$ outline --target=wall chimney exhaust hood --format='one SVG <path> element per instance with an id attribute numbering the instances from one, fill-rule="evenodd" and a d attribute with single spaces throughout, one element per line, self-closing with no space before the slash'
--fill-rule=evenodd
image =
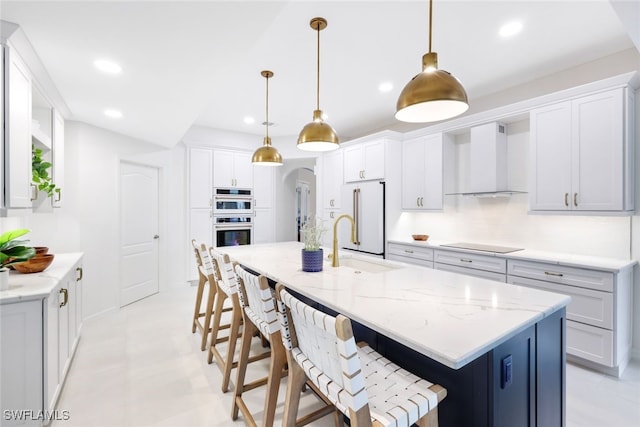
<path id="1" fill-rule="evenodd" d="M 507 197 L 516 193 L 524 193 L 520 191 L 508 190 L 508 165 L 506 124 L 498 122 L 491 122 L 478 126 L 472 127 L 470 131 L 469 191 L 462 192 L 457 194 L 481 197 Z"/>

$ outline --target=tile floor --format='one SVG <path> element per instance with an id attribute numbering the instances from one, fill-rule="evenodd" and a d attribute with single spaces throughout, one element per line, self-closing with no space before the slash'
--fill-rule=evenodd
<path id="1" fill-rule="evenodd" d="M 216 365 L 206 364 L 206 353 L 199 350 L 200 335 L 192 334 L 189 322 L 195 298 L 195 287 L 173 288 L 116 311 L 85 320 L 80 343 L 58 404 L 58 410 L 69 410 L 70 420 L 51 423 L 53 427 L 192 426 L 220 427 L 237 425 L 244 426 L 242 416 L 234 423 L 230 418 L 232 392 L 224 394 L 220 391 L 220 372 Z M 640 362 L 633 360 L 620 380 L 571 365 L 567 369 L 567 427 L 640 427 Z M 256 420 L 260 425 L 264 388 L 258 388 L 247 393 L 248 406 L 256 415 Z M 267 369 L 263 360 L 250 366 L 247 376 L 263 376 Z M 317 405 L 317 400 L 312 394 L 303 398 L 302 408 Z M 330 416 L 311 424 L 317 426 L 333 426 Z M 278 425 L 283 407 L 281 402 L 276 413 Z M 286 379 L 282 379 L 281 396 L 286 386 Z"/>

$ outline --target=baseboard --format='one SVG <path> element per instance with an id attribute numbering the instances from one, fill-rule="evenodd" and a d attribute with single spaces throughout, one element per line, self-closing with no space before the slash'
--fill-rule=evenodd
<path id="1" fill-rule="evenodd" d="M 97 313 L 87 316 L 83 317 L 82 321 L 84 322 L 84 321 L 92 319 L 96 317 L 99 317 L 108 313 L 119 310 L 115 307 L 111 307 Z"/>

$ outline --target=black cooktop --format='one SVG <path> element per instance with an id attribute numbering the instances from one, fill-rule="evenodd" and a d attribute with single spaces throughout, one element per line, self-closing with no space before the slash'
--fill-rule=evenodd
<path id="1" fill-rule="evenodd" d="M 513 252 L 523 250 L 523 248 L 517 248 L 483 244 L 460 242 L 455 243 L 447 244 L 442 244 L 439 246 L 446 247 L 450 247 L 455 248 L 475 250 L 489 252 L 504 254 Z"/>

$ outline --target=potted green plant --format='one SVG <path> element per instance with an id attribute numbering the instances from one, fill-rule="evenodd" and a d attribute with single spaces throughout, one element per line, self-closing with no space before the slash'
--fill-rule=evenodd
<path id="1" fill-rule="evenodd" d="M 52 164 L 43 158 L 43 149 L 37 148 L 32 143 L 32 182 L 37 185 L 38 190 L 46 193 L 48 197 L 52 197 L 55 194 L 60 194 L 60 189 L 54 184 L 53 179 L 49 174 L 48 170 L 51 168 Z"/>
<path id="2" fill-rule="evenodd" d="M 301 252 L 302 258 L 302 270 L 306 272 L 315 272 L 322 271 L 323 263 L 323 249 L 321 248 L 322 240 L 322 236 L 326 231 L 322 219 L 311 220 L 311 219 L 302 225 L 301 231 L 304 247 Z"/>
<path id="3" fill-rule="evenodd" d="M 26 245 L 29 240 L 16 240 L 20 237 L 28 233 L 31 230 L 25 229 L 16 229 L 4 233 L 0 235 L 0 291 L 9 289 L 8 288 L 9 269 L 7 267 L 12 264 L 29 260 L 37 253 L 33 247 Z"/>

